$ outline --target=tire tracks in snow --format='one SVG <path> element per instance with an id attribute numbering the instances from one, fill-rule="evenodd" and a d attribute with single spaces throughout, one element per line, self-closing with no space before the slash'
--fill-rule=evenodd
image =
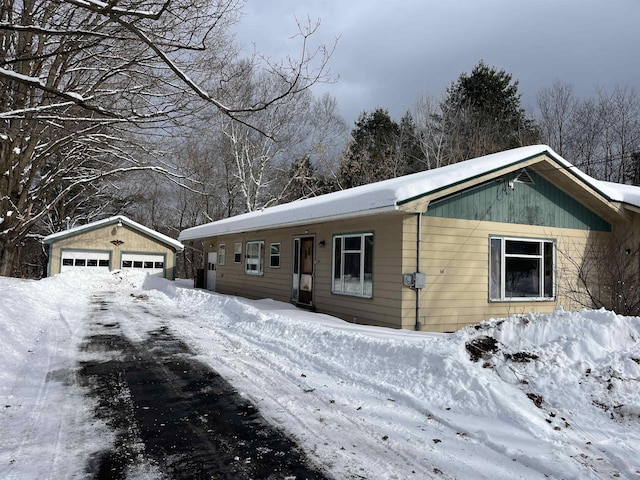
<path id="1" fill-rule="evenodd" d="M 50 395 L 51 384 L 49 380 L 53 359 L 59 352 L 59 333 L 54 323 L 50 323 L 43 327 L 36 339 L 37 348 L 47 348 L 46 357 L 32 356 L 33 360 L 25 364 L 21 373 L 16 380 L 22 384 L 13 389 L 13 397 L 20 399 L 28 399 L 27 410 L 19 413 L 27 424 L 21 433 L 22 437 L 9 455 L 13 459 L 5 478 L 22 480 L 22 473 L 15 473 L 16 463 L 25 461 L 29 458 L 25 452 L 30 450 L 29 446 L 35 443 L 37 432 L 42 429 L 43 416 L 51 402 Z M 28 391 L 33 385 L 21 383 L 26 379 L 34 378 L 34 374 L 26 374 L 30 371 L 38 372 L 37 379 L 37 392 L 35 396 L 30 398 Z M 59 450 L 59 433 L 53 447 L 53 458 L 50 463 L 54 463 Z M 57 423 L 56 432 L 60 431 L 61 426 L 59 419 L 47 419 L 47 424 Z M 35 350 L 30 350 L 31 354 Z"/>
<path id="2" fill-rule="evenodd" d="M 325 476 L 307 464 L 297 447 L 287 437 L 264 421 L 253 406 L 212 370 L 194 358 L 193 351 L 183 342 L 173 336 L 160 319 L 141 302 L 120 296 L 93 316 L 92 336 L 87 337 L 85 348 L 98 354 L 96 360 L 82 364 L 83 376 L 92 387 L 99 404 L 97 414 L 108 422 L 116 433 L 114 448 L 95 457 L 89 469 L 96 479 L 126 478 L 133 469 L 152 470 L 153 474 L 142 478 L 168 477 L 174 479 L 209 478 L 285 478 L 289 476 L 322 480 Z M 115 395 L 119 400 L 114 406 L 108 403 Z"/>

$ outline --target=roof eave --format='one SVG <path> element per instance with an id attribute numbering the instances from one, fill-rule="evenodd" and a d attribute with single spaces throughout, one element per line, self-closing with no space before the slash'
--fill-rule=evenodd
<path id="1" fill-rule="evenodd" d="M 464 178 L 460 180 L 420 194 L 397 202 L 399 207 L 414 202 L 421 200 L 427 203 L 431 200 L 448 194 L 452 191 L 463 189 L 486 180 L 486 179 L 498 176 L 503 173 L 507 173 L 515 169 L 526 166 L 531 163 L 540 156 L 546 155 L 550 157 L 553 156 L 547 151 L 542 151 L 526 157 L 519 159 L 507 164 L 505 164 L 490 170 L 484 171 L 476 175 Z"/>
<path id="2" fill-rule="evenodd" d="M 287 222 L 282 222 L 277 225 L 259 225 L 247 227 L 230 228 L 225 230 L 209 231 L 200 227 L 207 227 L 205 225 L 182 231 L 178 238 L 179 241 L 189 241 L 215 237 L 226 235 L 232 235 L 240 233 L 244 233 L 277 228 L 288 228 L 305 225 L 310 225 L 332 221 L 349 219 L 359 217 L 396 212 L 400 210 L 395 204 L 391 206 L 381 207 L 372 209 L 333 215 L 328 215 L 316 218 L 298 219 Z M 188 232 L 192 229 L 196 231 L 192 234 Z M 203 230 L 203 233 L 197 233 L 198 230 Z"/>

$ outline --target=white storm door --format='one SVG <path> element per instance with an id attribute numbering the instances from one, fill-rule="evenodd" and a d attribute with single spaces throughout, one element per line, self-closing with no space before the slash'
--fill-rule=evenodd
<path id="1" fill-rule="evenodd" d="M 206 287 L 208 290 L 215 291 L 216 282 L 217 256 L 217 252 L 208 252 L 207 266 L 206 279 Z"/>

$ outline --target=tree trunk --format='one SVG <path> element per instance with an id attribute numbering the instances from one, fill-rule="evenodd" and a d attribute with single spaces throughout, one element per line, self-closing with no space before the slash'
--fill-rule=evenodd
<path id="1" fill-rule="evenodd" d="M 13 272 L 13 266 L 16 252 L 16 248 L 9 245 L 5 244 L 0 244 L 0 276 L 12 276 Z"/>

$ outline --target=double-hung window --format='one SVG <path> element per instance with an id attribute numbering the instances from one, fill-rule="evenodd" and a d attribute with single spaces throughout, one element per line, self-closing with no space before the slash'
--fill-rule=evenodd
<path id="1" fill-rule="evenodd" d="M 234 263 L 241 263 L 241 261 L 242 243 L 235 243 L 234 248 Z"/>
<path id="2" fill-rule="evenodd" d="M 220 244 L 218 248 L 218 256 L 217 261 L 218 265 L 225 265 L 226 257 L 226 248 L 225 244 Z"/>
<path id="3" fill-rule="evenodd" d="M 250 241 L 246 243 L 245 260 L 245 273 L 253 275 L 263 275 L 263 269 L 264 247 L 264 241 Z"/>
<path id="4" fill-rule="evenodd" d="M 270 246 L 270 267 L 273 268 L 280 268 L 280 260 L 281 244 L 279 243 L 271 243 Z"/>
<path id="5" fill-rule="evenodd" d="M 333 261 L 332 292 L 334 293 L 371 298 L 373 290 L 373 233 L 335 235 L 333 241 Z"/>
<path id="6" fill-rule="evenodd" d="M 490 237 L 489 292 L 490 300 L 500 301 L 519 300 L 553 300 L 555 293 L 555 261 L 554 242 L 549 240 L 526 239 L 502 237 Z"/>

